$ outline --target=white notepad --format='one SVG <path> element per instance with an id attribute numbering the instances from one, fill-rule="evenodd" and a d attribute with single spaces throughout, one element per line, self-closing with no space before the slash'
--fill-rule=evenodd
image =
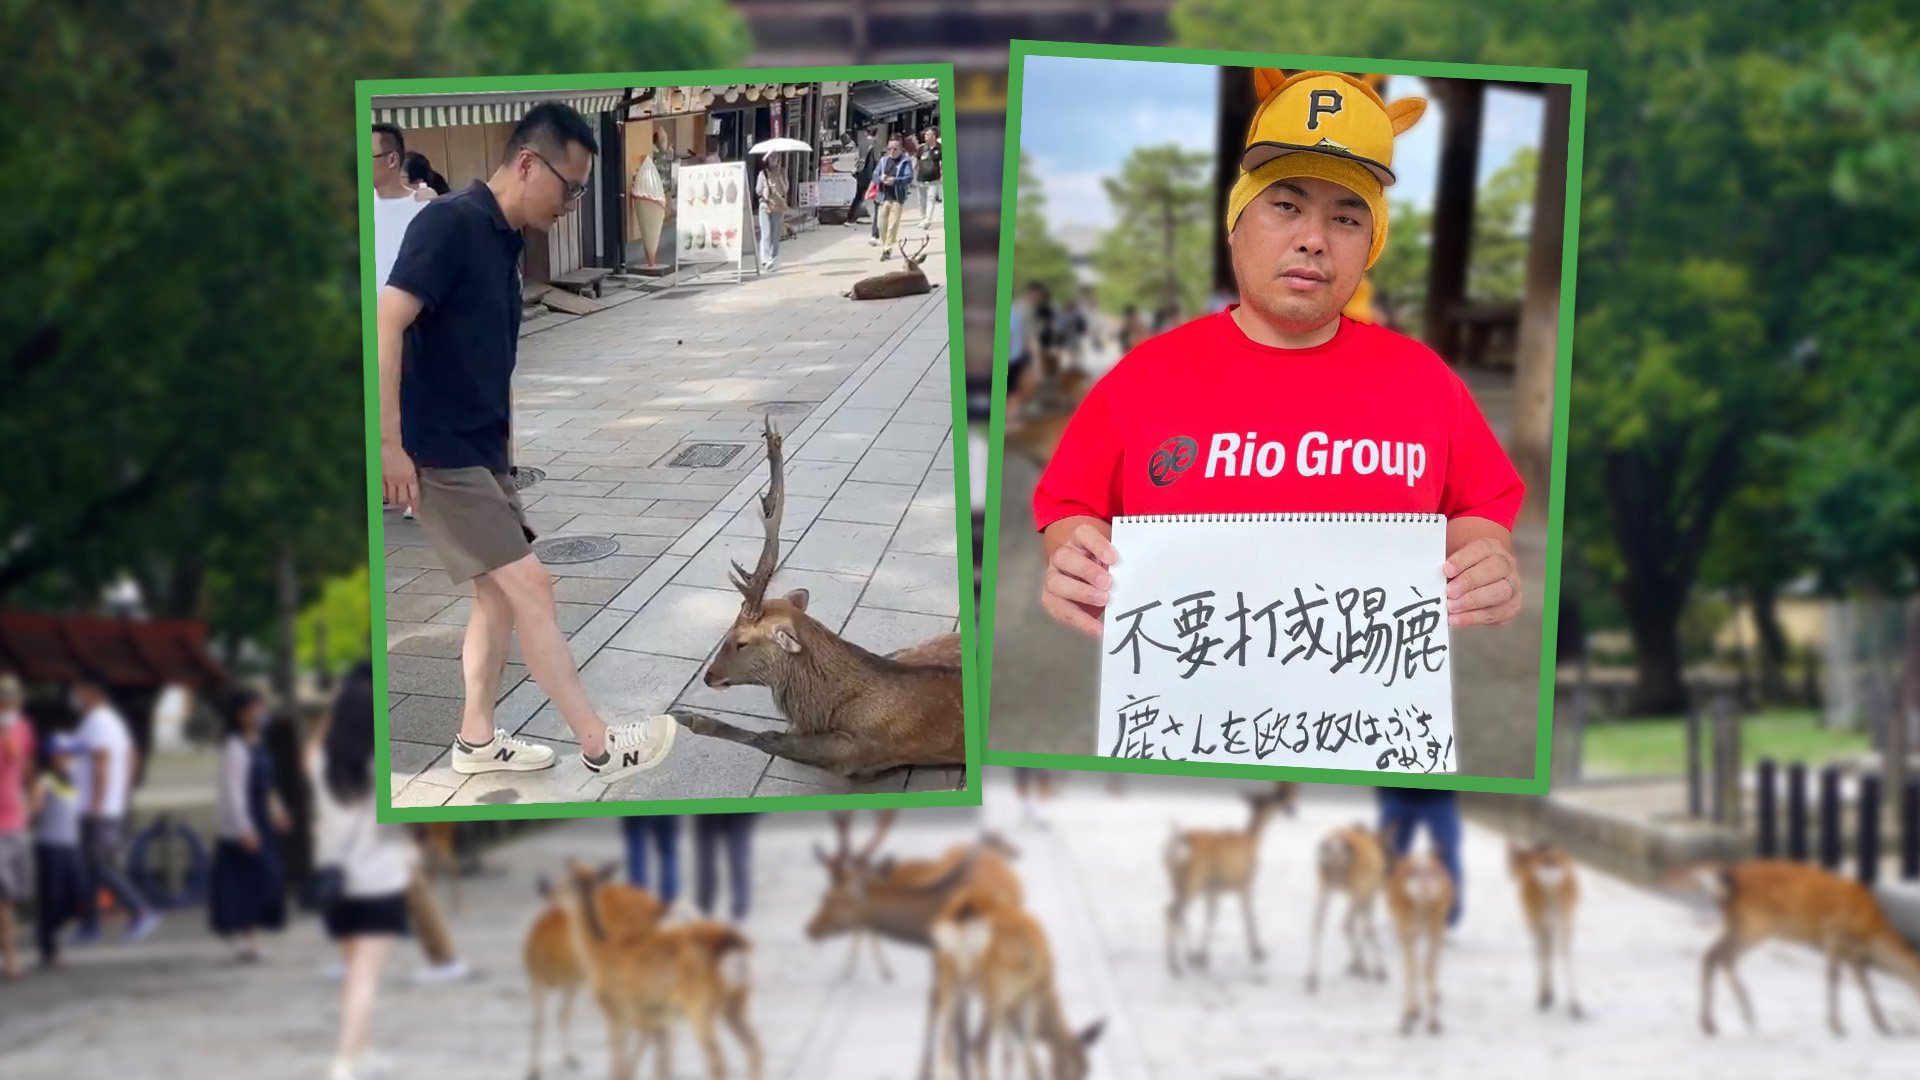
<path id="1" fill-rule="evenodd" d="M 1364 770 L 1397 773 L 1449 773 L 1455 770 L 1450 659 L 1444 576 L 1446 518 L 1438 514 L 1339 513 L 1335 514 L 1198 514 L 1119 517 L 1113 523 L 1112 541 L 1118 553 L 1105 621 L 1097 754 L 1101 756 Z"/>

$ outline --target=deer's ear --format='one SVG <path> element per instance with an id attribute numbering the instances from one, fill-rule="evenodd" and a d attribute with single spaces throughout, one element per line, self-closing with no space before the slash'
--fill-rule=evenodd
<path id="1" fill-rule="evenodd" d="M 809 590 L 803 588 L 793 590 L 787 593 L 785 599 L 796 608 L 801 611 L 806 611 L 810 598 Z"/>
<path id="2" fill-rule="evenodd" d="M 612 881 L 615 877 L 619 870 L 619 864 L 615 862 L 608 862 L 599 868 L 594 876 L 596 883 L 602 884 Z"/>
<path id="3" fill-rule="evenodd" d="M 789 627 L 778 627 L 773 632 L 773 640 L 782 650 L 791 654 L 797 654 L 801 652 L 801 645 L 799 640 Z"/>
<path id="4" fill-rule="evenodd" d="M 552 895 L 552 885 L 549 879 L 543 874 L 537 877 L 536 886 L 538 895 L 545 899 L 551 899 Z"/>

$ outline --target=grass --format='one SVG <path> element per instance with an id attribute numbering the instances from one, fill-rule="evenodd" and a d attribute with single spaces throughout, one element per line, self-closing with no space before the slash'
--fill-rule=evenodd
<path id="1" fill-rule="evenodd" d="M 1583 749 L 1583 772 L 1590 776 L 1674 776 L 1685 774 L 1685 723 L 1682 717 L 1656 717 L 1589 723 L 1585 733 Z M 1814 764 L 1839 756 L 1858 754 L 1870 749 L 1866 733 L 1823 728 L 1815 712 L 1807 709 L 1783 709 L 1755 713 L 1741 722 L 1741 751 L 1743 767 L 1751 767 L 1761 758 L 1770 757 L 1783 765 L 1798 761 Z M 1704 761 L 1711 744 L 1703 730 L 1701 751 Z"/>

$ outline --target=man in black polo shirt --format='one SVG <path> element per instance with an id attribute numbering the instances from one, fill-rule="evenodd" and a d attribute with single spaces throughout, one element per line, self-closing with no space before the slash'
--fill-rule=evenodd
<path id="1" fill-rule="evenodd" d="M 530 546 L 534 537 L 509 474 L 512 430 L 509 384 L 516 360 L 521 304 L 521 228 L 549 231 L 584 195 L 597 145 L 587 120 L 565 105 L 547 102 L 531 109 L 514 130 L 491 178 L 428 204 L 409 226 L 377 308 L 383 487 L 388 504 L 415 506 L 419 521 L 452 580 L 472 582 L 473 604 L 462 653 L 466 697 L 450 763 L 458 773 L 535 770 L 553 766 L 554 750 L 494 727 L 494 700 L 515 628 L 530 672 L 578 739 L 585 769 L 607 781 L 652 767 L 665 758 L 677 725 L 666 715 L 609 727 L 590 704 L 557 620 L 552 581 Z"/>

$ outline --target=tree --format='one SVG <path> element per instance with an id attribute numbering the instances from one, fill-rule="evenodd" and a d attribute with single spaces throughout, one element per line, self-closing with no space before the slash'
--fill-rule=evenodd
<path id="1" fill-rule="evenodd" d="M 1404 327 L 1416 327 L 1422 324 L 1430 262 L 1431 213 L 1410 202 L 1394 202 L 1389 207 L 1389 242 L 1368 274 L 1377 298 L 1392 310 L 1397 324 Z"/>
<path id="2" fill-rule="evenodd" d="M 1182 44 L 1354 56 L 1411 56 L 1580 68 L 1588 73 L 1573 415 L 1569 436 L 1567 550 L 1591 560 L 1579 578 L 1612 588 L 1634 639 L 1637 680 L 1631 707 L 1640 712 L 1675 712 L 1686 700 L 1677 627 L 1723 508 L 1752 477 L 1751 449 L 1762 433 L 1792 436 L 1809 422 L 1804 344 L 1822 329 L 1806 301 L 1806 287 L 1848 253 L 1884 251 L 1896 241 L 1834 199 L 1830 164 L 1858 145 L 1857 133 L 1791 108 L 1784 91 L 1805 69 L 1805 43 L 1852 31 L 1895 41 L 1911 35 L 1912 15 L 1891 3 L 1867 3 L 1836 11 L 1752 0 L 1692 8 L 1643 3 L 1626 12 L 1599 0 L 1535 6 L 1482 6 L 1471 11 L 1404 0 L 1352 0 L 1337 21 L 1306 19 L 1290 8 L 1191 1 L 1177 8 L 1173 21 Z"/>
<path id="3" fill-rule="evenodd" d="M 1216 224 L 1212 219 L 1212 155 L 1169 146 L 1136 148 L 1123 165 L 1119 176 L 1102 180 L 1117 220 L 1103 235 L 1094 260 L 1100 274 L 1099 299 L 1104 310 L 1116 311 L 1132 305 L 1147 311 L 1170 310 L 1177 318 L 1197 313 L 1206 306 Z"/>
<path id="4" fill-rule="evenodd" d="M 0 235 L 10 256 L 0 268 L 0 439 L 17 463 L 0 489 L 0 604 L 92 608 L 104 584 L 130 572 L 156 615 L 204 617 L 221 637 L 263 635 L 279 614 L 275 568 L 291 558 L 303 603 L 325 582 L 366 565 L 367 549 L 356 167 L 368 118 L 353 115 L 348 90 L 356 77 L 716 66 L 744 55 L 745 30 L 726 9 L 650 0 L 617 4 L 391 3 L 372 6 L 328 0 L 259 5 L 220 0 L 183 7 L 143 0 L 105 20 L 72 5 L 23 0 L 0 13 L 13 56 L 0 97 L 10 121 L 0 130 L 7 161 L 35 164 L 0 172 Z"/>
<path id="5" fill-rule="evenodd" d="M 1540 154 L 1535 147 L 1522 147 L 1482 185 L 1476 196 L 1468 287 L 1469 296 L 1478 300 L 1519 301 L 1524 293 L 1530 218 Z"/>
<path id="6" fill-rule="evenodd" d="M 1032 159 L 1023 149 L 1020 156 L 1018 176 L 1018 201 L 1016 209 L 1013 266 L 1014 298 L 1016 302 L 1029 283 L 1039 282 L 1055 297 L 1064 297 L 1075 292 L 1075 277 L 1068 250 L 1051 234 L 1046 214 L 1046 198 Z"/>

